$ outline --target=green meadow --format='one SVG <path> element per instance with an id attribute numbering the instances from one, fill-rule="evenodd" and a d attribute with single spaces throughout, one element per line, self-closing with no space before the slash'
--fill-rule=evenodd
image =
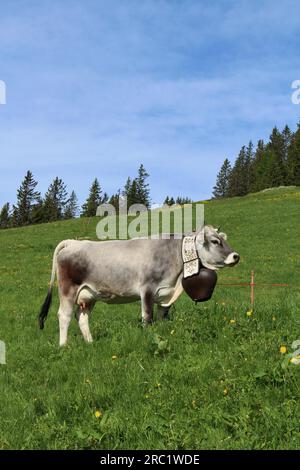
<path id="1" fill-rule="evenodd" d="M 293 341 L 300 339 L 300 188 L 281 188 L 254 194 L 245 197 L 205 202 L 205 222 L 219 226 L 228 234 L 229 244 L 242 255 L 239 266 L 218 273 L 219 281 L 211 301 L 195 305 L 184 293 L 171 309 L 169 320 L 155 323 L 147 329 L 141 328 L 139 303 L 110 306 L 98 302 L 92 314 L 91 329 L 94 341 L 91 345 L 85 344 L 75 319 L 70 326 L 68 346 L 58 348 L 57 291 L 43 332 L 38 329 L 37 316 L 47 291 L 50 275 L 53 251 L 58 242 L 66 238 L 95 237 L 96 219 L 81 219 L 0 231 L 1 256 L 0 273 L 0 339 L 6 343 L 6 365 L 0 365 L 0 449 L 300 449 L 300 409 L 299 405 L 300 367 L 290 362 Z M 248 286 L 232 286 L 227 284 L 249 282 L 251 269 L 255 271 L 255 308 L 250 312 L 250 290 Z M 288 287 L 270 287 L 270 283 L 288 283 Z"/>

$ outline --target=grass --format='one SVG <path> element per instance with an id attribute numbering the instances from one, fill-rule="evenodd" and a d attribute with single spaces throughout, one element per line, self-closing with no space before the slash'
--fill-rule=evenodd
<path id="1" fill-rule="evenodd" d="M 300 338 L 300 302 L 299 188 L 285 188 L 228 200 L 208 202 L 205 208 L 206 221 L 218 225 L 229 234 L 230 245 L 241 254 L 241 262 L 236 268 L 222 271 L 212 301 L 195 306 L 185 294 L 175 304 L 169 321 L 158 322 L 144 331 L 140 326 L 140 308 L 138 303 L 121 306 L 96 304 L 91 324 L 94 342 L 91 346 L 84 343 L 75 320 L 71 323 L 68 347 L 58 348 L 57 293 L 44 330 L 38 331 L 37 314 L 46 293 L 50 275 L 52 254 L 57 243 L 62 239 L 89 236 L 94 237 L 97 219 L 83 219 L 1 231 L 1 267 L 0 339 L 5 341 L 7 349 L 7 365 L 0 365 L 0 449 L 296 449 L 300 449 L 299 406 L 300 368 L 286 360 L 293 341 Z M 249 280 L 251 268 L 255 270 L 255 280 L 259 283 L 286 282 L 292 286 L 285 288 L 257 287 L 255 309 L 250 317 L 246 313 L 249 308 L 249 287 L 228 287 L 222 284 Z M 280 354 L 281 345 L 287 346 L 287 354 Z"/>

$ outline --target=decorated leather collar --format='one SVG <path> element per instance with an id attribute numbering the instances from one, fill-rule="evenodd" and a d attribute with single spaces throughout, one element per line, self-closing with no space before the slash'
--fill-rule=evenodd
<path id="1" fill-rule="evenodd" d="M 192 235 L 188 235 L 183 238 L 182 245 L 183 272 L 183 279 L 190 277 L 199 273 L 200 268 L 202 265 L 201 260 L 200 260 L 196 246 L 196 233 Z"/>

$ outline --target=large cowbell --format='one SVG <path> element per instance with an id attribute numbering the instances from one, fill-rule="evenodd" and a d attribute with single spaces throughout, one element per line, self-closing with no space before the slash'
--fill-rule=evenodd
<path id="1" fill-rule="evenodd" d="M 202 267 L 201 267 L 198 273 L 188 277 L 182 279 L 182 285 L 185 291 L 193 301 L 197 302 L 201 302 L 209 300 L 212 296 L 215 286 L 217 282 L 217 275 L 215 271 Z"/>

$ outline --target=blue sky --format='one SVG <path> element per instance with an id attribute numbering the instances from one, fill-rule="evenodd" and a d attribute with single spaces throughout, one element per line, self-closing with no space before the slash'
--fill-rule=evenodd
<path id="1" fill-rule="evenodd" d="M 166 195 L 185 195 L 197 200 L 209 197 L 219 168 L 225 157 L 234 160 L 240 148 L 251 139 L 267 138 L 273 126 L 283 127 L 287 123 L 294 129 L 300 117 L 300 107 L 291 103 L 291 82 L 300 78 L 300 5 L 298 0 L 246 0 L 168 0 L 109 0 L 17 1 L 1 2 L 0 21 L 0 79 L 5 81 L 7 89 L 7 105 L 0 105 L 0 204 L 15 199 L 16 190 L 27 169 L 32 170 L 43 193 L 54 176 L 62 177 L 70 190 L 75 189 L 81 202 L 85 199 L 91 182 L 97 175 L 105 191 L 111 193 L 123 186 L 127 176 L 135 174 L 141 161 L 149 171 L 153 202 L 161 202 Z"/>

